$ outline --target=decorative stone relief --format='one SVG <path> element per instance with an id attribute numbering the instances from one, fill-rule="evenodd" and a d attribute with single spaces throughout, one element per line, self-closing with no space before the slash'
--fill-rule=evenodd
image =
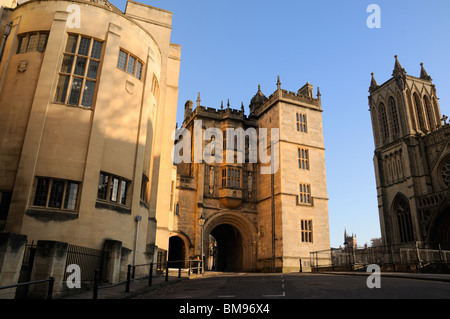
<path id="1" fill-rule="evenodd" d="M 18 71 L 21 72 L 25 72 L 29 67 L 29 62 L 30 64 L 29 60 L 23 60 L 19 61 L 18 67 Z"/>

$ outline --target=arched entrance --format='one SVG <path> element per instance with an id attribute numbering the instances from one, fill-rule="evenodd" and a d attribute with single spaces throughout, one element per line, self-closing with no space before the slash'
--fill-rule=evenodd
<path id="1" fill-rule="evenodd" d="M 168 256 L 169 266 L 173 268 L 178 268 L 181 263 L 181 267 L 185 267 L 186 248 L 184 242 L 180 237 L 176 236 L 173 236 L 169 238 L 169 252 Z"/>
<path id="2" fill-rule="evenodd" d="M 204 239 L 203 243 L 205 248 L 205 270 L 213 270 L 235 272 L 256 270 L 256 229 L 252 222 L 241 213 L 229 211 L 215 214 L 208 218 L 204 226 Z"/>
<path id="3" fill-rule="evenodd" d="M 445 209 L 441 210 L 440 214 L 436 218 L 433 223 L 430 229 L 430 243 L 436 246 L 439 244 L 441 248 L 446 250 L 450 249 L 450 208 L 448 205 Z"/>
<path id="4" fill-rule="evenodd" d="M 243 251 L 242 246 L 243 246 L 242 237 L 238 229 L 228 224 L 221 224 L 213 229 L 210 234 L 213 238 L 210 237 L 209 246 L 209 264 L 213 268 L 210 270 L 227 271 L 241 271 L 243 267 L 242 263 L 244 259 L 242 255 Z"/>

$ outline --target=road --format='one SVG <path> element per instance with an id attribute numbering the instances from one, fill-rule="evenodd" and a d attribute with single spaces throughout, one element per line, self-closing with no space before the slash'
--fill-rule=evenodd
<path id="1" fill-rule="evenodd" d="M 180 299 L 184 300 L 195 299 L 221 299 L 225 300 L 254 299 L 262 300 L 267 299 L 450 299 L 450 283 L 402 278 L 380 277 L 380 288 L 367 288 L 367 276 L 300 273 L 284 274 L 262 274 L 230 273 L 214 274 L 206 274 L 203 278 L 187 280 L 136 296 L 135 299 Z"/>

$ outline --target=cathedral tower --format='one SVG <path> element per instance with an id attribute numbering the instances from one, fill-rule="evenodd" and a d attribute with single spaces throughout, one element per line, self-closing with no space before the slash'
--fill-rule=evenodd
<path id="1" fill-rule="evenodd" d="M 379 86 L 373 72 L 369 90 L 369 109 L 371 116 L 375 148 L 374 161 L 381 230 L 384 244 L 400 244 L 416 241 L 425 242 L 430 245 L 441 243 L 450 242 L 449 178 L 450 158 L 449 139 L 450 127 L 442 117 L 435 86 L 421 62 L 420 77 L 409 76 L 395 55 L 394 70 L 390 79 Z"/>

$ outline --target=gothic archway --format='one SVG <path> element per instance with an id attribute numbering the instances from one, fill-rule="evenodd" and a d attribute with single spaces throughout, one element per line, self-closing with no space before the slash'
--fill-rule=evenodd
<path id="1" fill-rule="evenodd" d="M 229 211 L 214 214 L 208 218 L 204 226 L 204 237 L 203 244 L 205 248 L 206 266 L 210 267 L 213 265 L 215 270 L 227 271 L 256 271 L 256 228 L 250 220 L 241 213 Z M 210 249 L 211 237 L 215 240 L 217 245 L 215 250 Z"/>
<path id="2" fill-rule="evenodd" d="M 429 236 L 429 241 L 433 248 L 438 248 L 440 244 L 441 249 L 450 250 L 450 200 L 447 196 L 443 201 L 439 210 L 436 216 L 433 220 L 430 227 Z"/>
<path id="3" fill-rule="evenodd" d="M 405 243 L 409 242 L 414 241 L 414 233 L 412 221 L 411 211 L 408 199 L 404 195 L 399 193 L 396 196 L 393 201 L 392 208 L 392 217 L 396 226 L 398 237 L 400 243 Z"/>

